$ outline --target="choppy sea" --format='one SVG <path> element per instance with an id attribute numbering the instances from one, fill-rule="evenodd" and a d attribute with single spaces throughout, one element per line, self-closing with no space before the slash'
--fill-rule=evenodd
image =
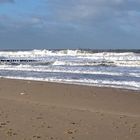
<path id="1" fill-rule="evenodd" d="M 136 90 L 140 90 L 140 50 L 82 50 L 43 50 L 9 51 L 0 51 L 0 77 L 8 78 L 21 79 L 35 80 L 44 81 L 58 82 L 94 86 L 112 87 L 128 89 Z"/>

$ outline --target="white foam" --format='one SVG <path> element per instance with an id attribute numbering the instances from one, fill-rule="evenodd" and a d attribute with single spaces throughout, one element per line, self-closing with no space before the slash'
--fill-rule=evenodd
<path id="1" fill-rule="evenodd" d="M 28 65 L 21 65 L 17 66 L 7 65 L 1 65 L 0 68 L 0 70 L 6 70 L 21 71 L 28 71 L 33 72 L 31 71 L 40 72 L 50 72 L 61 73 L 65 73 L 80 74 L 78 73 L 83 74 L 87 74 L 102 75 L 106 75 L 119 76 L 123 76 L 123 73 L 114 72 L 100 71 L 93 71 L 92 69 L 90 70 L 86 69 L 88 70 L 83 69 L 85 70 L 82 69 L 78 70 L 62 69 L 52 68 L 47 67 L 49 68 L 43 67 L 36 67 L 35 65 L 35 67 Z M 136 76 L 138 75 L 134 75 L 132 76 Z"/>
<path id="2" fill-rule="evenodd" d="M 29 80 L 38 81 L 44 81 L 49 82 L 64 83 L 70 84 L 85 85 L 90 86 L 105 87 L 109 87 L 118 88 L 127 89 L 136 90 L 140 90 L 140 82 L 130 81 L 132 82 L 121 81 L 115 82 L 117 81 L 108 81 L 94 80 L 90 80 L 90 81 L 85 79 L 83 83 L 83 79 L 82 81 L 77 80 L 61 79 L 45 78 L 41 78 L 25 77 L 27 78 L 23 77 L 17 77 L 7 76 L 4 78 L 13 79 Z"/>
<path id="3" fill-rule="evenodd" d="M 46 60 L 48 61 L 53 59 L 54 61 L 54 65 L 93 65 L 102 64 L 103 61 L 108 66 L 110 63 L 118 66 L 131 66 L 135 67 L 136 66 L 140 67 L 140 55 L 137 54 L 132 52 L 120 53 L 105 52 L 99 53 L 92 53 L 87 51 L 75 50 L 60 50 L 56 51 L 46 50 L 33 50 L 31 51 L 15 51 L 17 52 L 9 51 L 0 51 L 0 57 L 3 57 L 11 59 L 33 59 L 45 61 Z M 70 61 L 73 60 L 74 58 L 74 61 Z"/>
<path id="4" fill-rule="evenodd" d="M 105 52 L 97 53 L 79 50 L 60 50 L 56 51 L 48 50 L 34 50 L 30 51 L 18 51 L 14 52 L 10 51 L 0 51 L 0 59 L 14 59 L 21 60 L 19 59 L 28 60 L 37 60 L 37 63 L 32 62 L 27 64 L 18 63 L 21 65 L 17 65 L 2 63 L 0 65 L 0 72 L 6 77 L 10 78 L 34 80 L 62 82 L 79 84 L 92 85 L 100 86 L 119 87 L 125 88 L 136 89 L 140 90 L 140 80 L 138 79 L 140 76 L 140 55 L 132 52 L 120 53 Z M 37 78 L 40 77 L 45 77 L 46 72 L 52 74 L 59 76 L 56 78 L 55 77 L 47 78 Z M 99 76 L 102 78 L 99 80 L 91 79 L 97 77 Z M 24 76 L 20 77 L 19 75 L 22 75 L 22 72 L 24 72 Z M 62 77 L 64 73 L 67 78 Z M 119 78 L 124 80 L 117 81 Z M 114 77 L 118 79 L 113 81 Z M 35 72 L 39 72 L 37 76 Z M 84 74 L 82 75 L 77 75 L 74 74 Z M 105 80 L 110 77 L 110 80 Z M 10 74 L 14 74 L 9 77 Z M 25 78 L 27 75 L 31 75 Z M 74 79 L 76 75 L 77 79 Z M 68 73 L 68 77 L 66 76 Z M 131 79 L 132 77 L 132 81 L 130 81 Z"/>

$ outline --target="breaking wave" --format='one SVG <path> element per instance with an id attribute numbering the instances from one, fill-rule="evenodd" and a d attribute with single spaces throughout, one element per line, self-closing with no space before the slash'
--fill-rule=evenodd
<path id="1" fill-rule="evenodd" d="M 38 64 L 47 65 L 51 64 L 56 65 L 69 65 L 71 66 L 75 65 L 87 66 L 85 65 L 94 66 L 98 65 L 107 66 L 124 66 L 129 67 L 131 66 L 136 67 L 140 67 L 140 55 L 139 53 L 129 52 L 124 52 L 120 53 L 116 52 L 101 52 L 97 53 L 92 51 L 74 50 L 61 50 L 57 51 L 53 50 L 33 50 L 31 51 L 19 51 L 15 52 L 11 51 L 1 51 L 0 54 L 0 60 L 4 61 L 9 60 L 7 61 L 12 60 L 8 63 L 15 64 L 20 64 L 27 63 Z M 3 62 L 0 63 L 3 64 Z"/>
<path id="2" fill-rule="evenodd" d="M 130 51 L 101 51 L 95 50 L 97 51 L 91 50 L 32 50 L 30 51 L 0 51 L 0 76 L 3 77 L 28 79 L 37 80 L 49 81 L 62 82 L 80 84 L 93 85 L 104 86 L 115 87 L 119 87 L 131 89 L 140 90 L 140 50 Z"/>

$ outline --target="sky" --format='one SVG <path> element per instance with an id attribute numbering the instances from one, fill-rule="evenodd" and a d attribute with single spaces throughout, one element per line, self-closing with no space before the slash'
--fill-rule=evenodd
<path id="1" fill-rule="evenodd" d="M 79 48 L 92 49 L 140 49 L 140 0 L 0 0 L 0 49 L 64 49 L 75 49 Z"/>

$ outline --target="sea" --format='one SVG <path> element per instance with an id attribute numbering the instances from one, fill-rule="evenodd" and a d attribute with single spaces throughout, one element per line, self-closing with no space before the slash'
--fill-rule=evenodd
<path id="1" fill-rule="evenodd" d="M 83 50 L 85 49 L 70 50 L 66 49 L 56 50 L 48 50 L 45 49 L 41 50 L 12 50 L 0 51 L 0 77 L 7 78 L 28 80 L 45 81 L 63 83 L 83 85 L 91 86 L 108 87 L 120 88 L 127 89 L 136 90 L 140 90 L 140 50 L 93 50 L 89 49 Z"/>

